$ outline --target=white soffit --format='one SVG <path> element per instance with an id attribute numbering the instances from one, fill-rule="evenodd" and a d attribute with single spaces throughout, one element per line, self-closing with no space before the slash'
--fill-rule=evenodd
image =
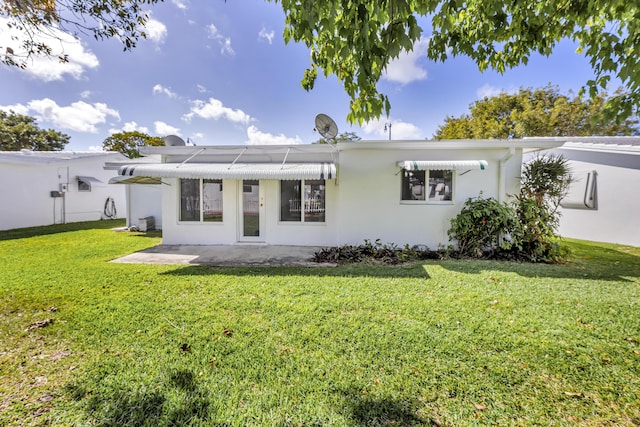
<path id="1" fill-rule="evenodd" d="M 398 166 L 406 170 L 470 170 L 475 169 L 484 170 L 488 168 L 488 162 L 484 160 L 452 160 L 450 161 L 404 161 L 398 162 Z"/>
<path id="2" fill-rule="evenodd" d="M 250 163 L 220 164 L 204 163 L 177 164 L 173 163 L 163 163 L 161 164 L 143 164 L 122 166 L 119 170 L 119 175 L 126 177 L 132 176 L 145 177 L 170 178 L 199 179 L 263 179 L 286 180 L 311 179 L 336 179 L 336 169 L 334 163 L 284 164 L 264 163 L 266 164 Z"/>

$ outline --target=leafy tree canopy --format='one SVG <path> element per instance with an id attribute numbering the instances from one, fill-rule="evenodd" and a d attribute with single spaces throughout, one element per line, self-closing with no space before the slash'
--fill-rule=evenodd
<path id="1" fill-rule="evenodd" d="M 338 142 L 342 142 L 357 141 L 362 139 L 356 133 L 352 132 L 344 132 L 333 138 L 326 138 L 322 137 L 318 140 L 312 143 L 317 144 L 335 144 Z"/>
<path id="2" fill-rule="evenodd" d="M 0 17 L 8 18 L 8 26 L 21 35 L 12 39 L 15 44 L 0 47 L 0 60 L 3 64 L 26 68 L 29 60 L 33 55 L 53 56 L 52 47 L 37 35 L 44 34 L 55 40 L 59 31 L 75 36 L 79 33 L 89 34 L 98 40 L 113 38 L 121 41 L 126 51 L 135 47 L 138 40 L 145 37 L 144 26 L 149 17 L 142 8 L 163 0 L 3 0 L 0 4 Z M 64 54 L 57 57 L 62 62 L 68 62 L 68 56 Z"/>
<path id="3" fill-rule="evenodd" d="M 462 55 L 472 58 L 481 70 L 492 69 L 502 72 L 510 68 L 527 63 L 532 54 L 550 55 L 560 40 L 571 39 L 579 45 L 578 51 L 588 57 L 596 77 L 586 82 L 583 88 L 592 97 L 607 87 L 612 77 L 618 78 L 627 92 L 608 98 L 605 112 L 612 116 L 628 117 L 639 112 L 640 104 L 640 50 L 637 45 L 640 32 L 640 6 L 638 2 L 625 0 L 541 0 L 536 2 L 471 0 L 461 1 L 439 0 L 268 0 L 280 4 L 285 14 L 284 40 L 305 43 L 311 50 L 311 64 L 304 74 L 301 85 L 308 90 L 312 89 L 319 73 L 336 76 L 351 99 L 348 121 L 360 124 L 390 112 L 389 98 L 377 90 L 377 84 L 390 61 L 404 52 L 410 51 L 421 38 L 429 38 L 428 57 L 436 61 L 444 61 L 450 57 Z M 144 28 L 147 16 L 141 8 L 162 0 L 4 0 L 0 5 L 0 16 L 9 17 L 11 25 L 24 35 L 17 47 L 0 45 L 0 61 L 10 65 L 27 66 L 18 53 L 51 55 L 51 48 L 36 39 L 33 35 L 54 28 L 73 34 L 79 31 L 91 34 L 98 39 L 115 37 L 122 41 L 125 50 L 134 48 L 139 37 L 145 37 Z M 418 24 L 418 17 L 426 17 L 431 28 L 425 32 Z"/>
<path id="4" fill-rule="evenodd" d="M 141 146 L 164 146 L 164 140 L 159 137 L 153 137 L 141 132 L 135 131 L 114 133 L 103 141 L 103 149 L 106 151 L 115 151 L 121 153 L 129 158 L 135 158 L 140 157 L 139 150 Z"/>
<path id="5" fill-rule="evenodd" d="M 41 129 L 37 126 L 35 118 L 10 112 L 0 111 L 0 151 L 18 151 L 22 149 L 27 149 L 35 151 L 58 151 L 63 150 L 65 146 L 69 141 L 70 136 L 51 129 Z"/>
<path id="6" fill-rule="evenodd" d="M 450 57 L 462 55 L 472 58 L 482 71 L 490 68 L 500 72 L 528 62 L 532 54 L 550 55 L 559 40 L 569 39 L 578 43 L 579 51 L 588 57 L 596 77 L 586 82 L 584 88 L 592 97 L 608 86 L 612 76 L 617 77 L 629 92 L 608 99 L 607 114 L 619 113 L 626 117 L 638 112 L 640 104 L 640 50 L 637 45 L 640 31 L 640 4 L 624 0 L 543 0 L 535 2 L 471 0 L 461 1 L 429 0 L 365 0 L 349 2 L 338 0 L 273 0 L 281 4 L 286 16 L 285 40 L 301 41 L 311 48 L 311 65 L 305 73 L 302 85 L 307 89 L 312 89 L 320 69 L 326 75 L 335 74 L 351 98 L 351 111 L 347 120 L 360 123 L 389 112 L 389 98 L 378 91 L 376 85 L 389 62 L 403 51 L 410 51 L 421 37 L 429 37 L 428 58 L 442 62 Z M 429 18 L 431 31 L 425 34 L 418 24 L 416 15 Z"/>
<path id="7" fill-rule="evenodd" d="M 475 139 L 516 138 L 540 136 L 579 136 L 602 135 L 639 135 L 638 118 L 628 118 L 620 123 L 604 114 L 606 102 L 611 99 L 605 94 L 597 94 L 593 99 L 583 100 L 579 96 L 562 95 L 558 88 L 550 85 L 539 89 L 522 88 L 516 94 L 502 93 L 493 97 L 486 97 L 470 105 L 470 112 L 459 117 L 447 117 L 434 136 L 435 139 Z"/>

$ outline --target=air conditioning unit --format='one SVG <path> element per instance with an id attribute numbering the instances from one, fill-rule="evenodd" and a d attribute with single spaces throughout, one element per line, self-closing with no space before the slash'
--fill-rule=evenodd
<path id="1" fill-rule="evenodd" d="M 155 228 L 155 219 L 152 215 L 148 217 L 140 218 L 138 220 L 138 225 L 137 227 L 139 231 L 144 232 L 152 230 L 156 229 Z"/>

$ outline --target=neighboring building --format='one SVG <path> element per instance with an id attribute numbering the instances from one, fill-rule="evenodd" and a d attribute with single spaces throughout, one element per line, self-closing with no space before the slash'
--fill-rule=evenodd
<path id="1" fill-rule="evenodd" d="M 505 200 L 519 190 L 523 150 L 556 148 L 562 144 L 561 140 L 530 139 L 526 140 L 434 141 L 370 141 L 342 142 L 335 145 L 245 146 L 187 146 L 141 147 L 142 155 L 159 155 L 158 162 L 136 162 L 120 167 L 118 180 L 122 183 L 161 182 L 163 244 L 240 244 L 246 242 L 283 245 L 330 246 L 362 243 L 366 239 L 399 244 L 424 244 L 432 248 L 448 243 L 447 230 L 467 199 L 482 196 Z"/>
<path id="2" fill-rule="evenodd" d="M 0 151 L 0 179 L 4 184 L 0 190 L 0 196 L 4 202 L 0 206 L 0 230 L 93 220 L 123 216 L 125 207 L 125 188 L 107 184 L 115 171 L 104 171 L 105 162 L 127 160 L 121 153 L 105 152 L 93 152 L 39 151 L 22 150 L 17 152 Z"/>
<path id="3" fill-rule="evenodd" d="M 559 234 L 566 237 L 603 242 L 625 244 L 640 247 L 640 137 L 590 137 L 588 138 L 571 138 L 560 147 L 545 152 L 561 155 L 568 160 L 574 179 L 568 194 L 561 203 Z"/>

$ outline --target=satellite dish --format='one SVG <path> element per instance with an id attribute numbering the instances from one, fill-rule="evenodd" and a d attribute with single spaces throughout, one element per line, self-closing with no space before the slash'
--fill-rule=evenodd
<path id="1" fill-rule="evenodd" d="M 175 135 L 169 135 L 163 138 L 164 144 L 166 146 L 185 146 L 186 144 L 184 140 L 180 137 Z"/>
<path id="2" fill-rule="evenodd" d="M 324 138 L 329 139 L 335 138 L 338 132 L 338 128 L 335 122 L 332 118 L 327 115 L 323 114 L 318 114 L 315 118 L 315 128 Z"/>

